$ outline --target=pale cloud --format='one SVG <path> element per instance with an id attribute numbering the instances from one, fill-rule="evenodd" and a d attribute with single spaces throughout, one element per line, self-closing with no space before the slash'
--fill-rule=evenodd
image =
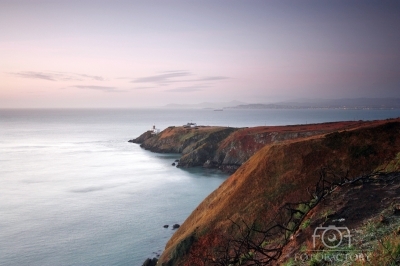
<path id="1" fill-rule="evenodd" d="M 212 81 L 223 80 L 230 79 L 229 77 L 221 76 L 211 76 L 209 77 L 205 77 L 198 80 L 201 81 Z"/>
<path id="2" fill-rule="evenodd" d="M 26 71 L 22 71 L 20 72 L 8 73 L 8 74 L 19 77 L 24 78 L 34 79 L 38 79 L 50 81 L 82 81 L 87 80 L 104 81 L 104 78 L 100 76 L 83 74 L 76 73 L 60 72 L 46 72 Z"/>
<path id="3" fill-rule="evenodd" d="M 223 76 L 214 76 L 198 77 L 194 74 L 188 71 L 166 71 L 161 74 L 149 76 L 134 79 L 130 82 L 135 83 L 151 83 L 156 84 L 159 86 L 167 86 L 174 83 L 193 83 L 209 81 L 220 81 L 230 79 L 229 77 Z"/>
<path id="4" fill-rule="evenodd" d="M 196 82 L 213 81 L 218 81 L 225 80 L 229 79 L 229 77 L 219 76 L 211 76 L 209 77 L 205 77 L 192 79 L 174 80 L 169 81 L 169 83 L 175 83 L 192 82 Z"/>
<path id="5" fill-rule="evenodd" d="M 100 76 L 89 75 L 83 74 L 76 74 L 76 75 L 86 78 L 98 81 L 104 81 L 104 78 Z"/>
<path id="6" fill-rule="evenodd" d="M 85 89 L 101 91 L 106 92 L 125 92 L 124 90 L 120 90 L 115 87 L 103 86 L 85 85 L 77 85 L 75 86 L 71 86 L 73 87 L 81 89 Z"/>
<path id="7" fill-rule="evenodd" d="M 51 81 L 56 81 L 56 80 L 53 76 L 53 75 L 47 73 L 30 71 L 23 71 L 25 72 L 9 73 L 12 75 L 23 78 L 35 79 L 39 79 Z"/>
<path id="8" fill-rule="evenodd" d="M 143 77 L 135 79 L 130 82 L 135 83 L 169 83 L 173 81 L 173 80 L 170 79 L 189 76 L 193 75 L 189 72 L 183 71 L 173 71 L 162 74 L 156 75 Z"/>
<path id="9" fill-rule="evenodd" d="M 138 86 L 140 87 L 135 87 L 131 89 L 138 90 L 153 89 L 157 87 L 142 86 Z"/>
<path id="10" fill-rule="evenodd" d="M 178 92 L 187 93 L 192 92 L 203 91 L 204 88 L 208 88 L 212 86 L 207 84 L 203 84 L 205 85 L 197 85 L 185 87 L 183 87 L 172 89 L 165 90 L 165 92 Z"/>

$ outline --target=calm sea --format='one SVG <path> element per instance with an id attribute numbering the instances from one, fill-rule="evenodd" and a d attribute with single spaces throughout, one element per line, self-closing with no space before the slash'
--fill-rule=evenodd
<path id="1" fill-rule="evenodd" d="M 336 110 L 226 110 L 220 113 L 209 110 L 106 110 L 10 110 L 2 109 L 0 116 L 0 265 L 140 265 L 146 258 L 155 256 L 153 252 L 160 253 L 174 231 L 162 227 L 166 224 L 182 223 L 195 207 L 227 178 L 226 174 L 200 169 L 187 170 L 175 168 L 170 164 L 180 156 L 176 154 L 157 154 L 142 150 L 137 144 L 131 144 L 126 141 L 138 136 L 154 124 L 161 129 L 171 125 L 181 125 L 191 121 L 203 125 L 218 125 L 238 127 L 268 125 L 300 124 L 344 120 L 367 120 L 400 117 L 400 110 L 370 111 Z"/>

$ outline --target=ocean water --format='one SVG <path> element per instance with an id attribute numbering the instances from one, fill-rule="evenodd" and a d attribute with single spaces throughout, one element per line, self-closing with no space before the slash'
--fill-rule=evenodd
<path id="1" fill-rule="evenodd" d="M 268 125 L 300 124 L 348 120 L 368 120 L 400 117 L 400 110 L 226 110 L 220 113 L 209 110 L 106 109 L 74 110 L 42 109 L 22 110 L 0 109 L 0 265 L 141 265 L 146 258 L 161 252 L 174 230 L 162 228 L 164 224 L 181 224 L 202 200 L 226 179 L 227 175 L 214 170 L 207 170 L 199 168 L 183 169 L 172 167 L 171 163 L 178 158 L 179 154 L 156 154 L 141 149 L 138 145 L 126 142 L 147 130 L 154 124 L 161 129 L 174 125 L 181 125 L 191 121 L 203 125 L 218 125 L 238 127 Z"/>

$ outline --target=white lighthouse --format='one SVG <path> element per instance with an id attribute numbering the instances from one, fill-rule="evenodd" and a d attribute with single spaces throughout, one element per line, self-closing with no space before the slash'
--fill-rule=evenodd
<path id="1" fill-rule="evenodd" d="M 149 131 L 153 132 L 150 134 L 157 135 L 159 132 L 160 134 L 160 129 L 156 128 L 155 124 L 153 124 L 153 126 L 151 130 Z"/>

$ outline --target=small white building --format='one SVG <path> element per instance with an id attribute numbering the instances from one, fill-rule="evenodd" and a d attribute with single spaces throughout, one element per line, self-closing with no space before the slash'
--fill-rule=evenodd
<path id="1" fill-rule="evenodd" d="M 151 130 L 149 131 L 153 132 L 150 134 L 156 135 L 160 133 L 160 129 L 156 128 L 154 124 Z"/>
<path id="2" fill-rule="evenodd" d="M 197 124 L 195 123 L 189 122 L 191 123 L 188 123 L 182 127 L 191 127 L 192 128 L 197 127 Z"/>

